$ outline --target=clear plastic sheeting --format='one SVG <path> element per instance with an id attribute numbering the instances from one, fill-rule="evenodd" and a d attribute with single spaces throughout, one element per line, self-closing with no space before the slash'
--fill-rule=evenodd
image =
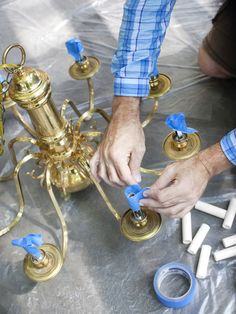
<path id="1" fill-rule="evenodd" d="M 186 252 L 186 246 L 181 243 L 181 221 L 163 217 L 163 224 L 160 233 L 154 238 L 145 242 L 135 243 L 126 240 L 121 234 L 117 223 L 94 187 L 89 187 L 85 191 L 73 194 L 70 200 L 66 202 L 57 195 L 69 228 L 69 248 L 65 264 L 58 276 L 51 281 L 41 284 L 36 284 L 28 280 L 23 272 L 24 251 L 10 245 L 12 239 L 19 238 L 29 233 L 41 233 L 45 241 L 59 245 L 60 229 L 58 220 L 47 194 L 38 183 L 24 174 L 33 168 L 33 163 L 27 165 L 21 173 L 26 204 L 24 216 L 19 224 L 9 233 L 0 239 L 0 314 L 53 313 L 142 314 L 151 313 L 232 314 L 236 312 L 236 258 L 216 263 L 211 256 L 209 267 L 209 277 L 204 280 L 198 280 L 197 294 L 192 302 L 184 309 L 175 311 L 164 307 L 158 302 L 153 291 L 152 282 L 156 269 L 166 263 L 177 261 L 187 264 L 195 273 L 199 255 L 193 256 Z M 25 47 L 27 55 L 27 65 L 47 71 L 52 81 L 54 101 L 59 107 L 65 98 L 69 98 L 79 104 L 82 111 L 88 107 L 88 94 L 86 82 L 73 81 L 69 76 L 68 69 L 73 60 L 67 54 L 64 43 L 68 39 L 79 36 L 85 46 L 86 54 L 98 57 L 102 63 L 101 69 L 95 77 L 95 92 L 96 104 L 109 112 L 113 90 L 110 69 L 111 58 L 116 48 L 124 1 L 92 0 L 83 1 L 79 0 L 36 0 L 32 1 L 2 0 L 0 4 L 0 53 L 10 44 L 17 42 Z M 162 150 L 162 142 L 169 131 L 164 122 L 167 115 L 174 112 L 185 112 L 188 125 L 199 130 L 203 143 L 203 148 L 219 141 L 224 134 L 235 127 L 236 104 L 235 99 L 235 81 L 231 80 L 226 81 L 211 79 L 201 73 L 197 64 L 197 54 L 199 45 L 211 27 L 211 21 L 221 3 L 216 0 L 177 0 L 170 24 L 159 60 L 159 71 L 171 75 L 173 86 L 169 93 L 160 99 L 159 111 L 152 123 L 145 129 L 147 150 L 142 166 L 151 167 L 163 167 L 169 163 Z M 229 200 L 236 195 L 235 168 L 212 179 L 203 196 L 204 201 L 226 208 Z M 236 233 L 236 223 L 230 231 L 222 228 L 222 220 L 194 210 L 192 214 L 193 235 L 203 222 L 210 225 L 211 229 L 204 243 L 212 245 L 213 251 L 222 248 L 221 239 Z M 5 183 L 0 183 L 0 227 L 5 226 L 12 219 L 18 206 L 14 182 L 10 181 Z M 111 200 L 121 213 L 128 210 L 123 191 L 104 186 Z M 10 113 L 6 111 L 6 141 L 25 132 Z M 6 147 L 6 152 L 0 159 L 0 176 L 8 172 L 12 167 Z M 146 116 L 152 105 L 150 101 L 144 101 L 142 109 L 142 120 Z M 142 186 L 148 186 L 154 181 L 155 177 L 144 175 Z M 18 158 L 24 155 L 27 146 L 17 145 Z M 104 123 L 97 117 L 101 129 L 105 127 Z M 74 117 L 71 111 L 68 115 Z"/>

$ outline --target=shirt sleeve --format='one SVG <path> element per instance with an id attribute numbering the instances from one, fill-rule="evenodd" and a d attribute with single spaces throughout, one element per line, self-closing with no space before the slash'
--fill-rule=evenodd
<path id="1" fill-rule="evenodd" d="M 220 143 L 221 145 L 221 147 L 224 153 L 228 159 L 232 164 L 236 165 L 236 129 L 234 129 L 222 138 Z"/>
<path id="2" fill-rule="evenodd" d="M 161 45 L 165 35 L 167 27 L 169 23 L 172 10 L 176 0 L 127 0 L 124 6 L 124 12 L 119 34 L 118 47 L 113 58 L 111 69 L 114 76 L 114 95 L 127 96 L 135 96 L 140 97 L 149 95 L 149 80 L 151 76 L 156 76 L 158 73 L 156 62 L 160 52 Z"/>

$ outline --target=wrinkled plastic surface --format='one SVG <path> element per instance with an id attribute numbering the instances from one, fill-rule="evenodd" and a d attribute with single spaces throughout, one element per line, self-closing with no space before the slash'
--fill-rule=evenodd
<path id="1" fill-rule="evenodd" d="M 24 215 L 19 225 L 6 235 L 0 238 L 0 313 L 19 314 L 37 313 L 130 314 L 162 313 L 207 314 L 234 314 L 236 309 L 236 263 L 234 258 L 216 263 L 212 257 L 209 264 L 209 277 L 203 281 L 198 280 L 198 291 L 193 301 L 184 309 L 175 311 L 163 307 L 156 298 L 152 285 L 153 277 L 157 268 L 168 262 L 181 262 L 187 265 L 195 272 L 198 258 L 187 253 L 186 248 L 181 241 L 181 222 L 163 217 L 163 225 L 158 235 L 152 239 L 142 243 L 133 243 L 122 236 L 118 225 L 94 187 L 89 187 L 83 192 L 74 194 L 68 202 L 64 201 L 56 194 L 68 225 L 69 233 L 69 251 L 64 266 L 56 278 L 43 284 L 36 284 L 28 280 L 22 270 L 24 252 L 11 246 L 11 240 L 27 233 L 44 233 L 44 241 L 59 245 L 60 231 L 59 223 L 46 191 L 40 188 L 39 182 L 33 180 L 24 174 L 35 166 L 32 161 L 22 169 L 21 175 L 26 204 Z M 124 1 L 96 0 L 56 0 L 41 1 L 1 0 L 0 5 L 0 52 L 11 43 L 18 42 L 25 47 L 27 54 L 27 64 L 47 71 L 52 81 L 53 97 L 58 109 L 66 97 L 80 104 L 80 110 L 86 110 L 88 102 L 87 83 L 72 80 L 67 71 L 73 62 L 66 50 L 65 41 L 71 38 L 80 38 L 85 48 L 85 54 L 97 56 L 102 61 L 102 66 L 95 78 L 95 92 L 96 104 L 110 112 L 112 93 L 112 76 L 110 72 L 110 62 L 117 44 L 117 39 Z M 203 143 L 203 148 L 217 142 L 226 132 L 235 127 L 236 100 L 235 82 L 210 79 L 201 73 L 197 64 L 197 52 L 202 40 L 211 27 L 211 21 L 220 4 L 218 0 L 182 0 L 177 2 L 159 60 L 159 71 L 168 74 L 172 78 L 173 86 L 169 93 L 160 99 L 159 113 L 155 117 L 153 122 L 145 130 L 147 152 L 144 157 L 143 166 L 150 167 L 163 167 L 169 163 L 162 150 L 162 143 L 169 131 L 165 123 L 166 116 L 175 112 L 184 112 L 190 126 L 199 130 Z M 211 179 L 202 200 L 227 208 L 229 199 L 236 196 L 235 168 Z M 204 221 L 212 227 L 204 243 L 213 246 L 213 251 L 222 248 L 221 239 L 236 232 L 235 222 L 231 230 L 221 228 L 222 220 L 194 210 L 192 214 L 193 234 Z M 14 217 L 18 202 L 13 181 L 0 184 L 0 226 L 4 226 Z M 122 190 L 104 187 L 113 203 L 121 213 L 127 211 L 127 203 Z M 25 133 L 9 111 L 6 115 L 6 140 Z M 12 167 L 7 149 L 0 161 L 0 175 L 7 173 Z M 144 101 L 142 109 L 142 120 L 150 110 L 153 101 Z M 149 186 L 156 179 L 149 175 L 143 175 L 142 186 Z M 19 159 L 25 154 L 26 145 L 16 145 Z M 102 129 L 106 124 L 97 118 Z M 73 117 L 73 112 L 67 114 Z"/>

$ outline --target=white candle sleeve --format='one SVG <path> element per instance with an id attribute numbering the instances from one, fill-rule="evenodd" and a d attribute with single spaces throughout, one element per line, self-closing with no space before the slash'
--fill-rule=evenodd
<path id="1" fill-rule="evenodd" d="M 195 255 L 202 244 L 207 234 L 210 229 L 210 226 L 204 223 L 203 223 L 198 230 L 192 241 L 187 250 L 189 253 Z"/>
<path id="2" fill-rule="evenodd" d="M 230 236 L 222 239 L 223 244 L 225 248 L 235 245 L 236 245 L 236 234 L 231 236 Z"/>
<path id="3" fill-rule="evenodd" d="M 211 246 L 207 245 L 202 245 L 201 251 L 198 263 L 197 271 L 196 276 L 197 278 L 202 279 L 206 278 L 207 274 L 208 265 L 211 253 Z"/>
<path id="4" fill-rule="evenodd" d="M 226 213 L 223 223 L 223 228 L 227 229 L 231 229 L 236 213 L 236 198 L 232 198 L 230 202 L 227 210 Z"/>
<path id="5" fill-rule="evenodd" d="M 182 218 L 182 240 L 183 244 L 190 244 L 192 240 L 192 227 L 191 216 L 191 211 Z"/>
<path id="6" fill-rule="evenodd" d="M 200 201 L 198 201 L 195 205 L 195 209 L 197 209 L 198 210 L 214 216 L 220 218 L 224 219 L 226 214 L 226 210 L 210 204 Z"/>
<path id="7" fill-rule="evenodd" d="M 231 246 L 233 247 L 229 247 L 219 251 L 217 251 L 213 253 L 214 255 L 215 260 L 218 261 L 222 260 L 236 256 L 236 246 Z"/>

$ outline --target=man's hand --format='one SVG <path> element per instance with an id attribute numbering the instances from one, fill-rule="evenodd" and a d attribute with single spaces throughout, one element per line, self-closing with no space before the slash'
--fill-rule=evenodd
<path id="1" fill-rule="evenodd" d="M 143 130 L 140 121 L 139 113 L 140 99 L 135 97 L 127 97 L 115 96 L 113 99 L 112 109 L 113 109 L 111 121 L 105 133 L 104 137 L 95 154 L 90 162 L 91 171 L 94 177 L 98 180 L 102 179 L 108 184 L 112 186 L 119 187 L 126 185 L 131 185 L 141 181 L 140 168 L 141 163 L 145 150 L 145 140 Z"/>
<path id="2" fill-rule="evenodd" d="M 160 213 L 171 217 L 172 218 L 181 218 L 187 214 L 194 206 L 204 191 L 210 178 L 215 175 L 232 166 L 222 151 L 220 144 L 215 144 L 197 155 L 187 160 L 176 162 L 166 167 L 159 179 L 151 186 L 150 190 L 144 193 L 146 199 L 141 200 L 140 204 L 153 209 Z"/>

